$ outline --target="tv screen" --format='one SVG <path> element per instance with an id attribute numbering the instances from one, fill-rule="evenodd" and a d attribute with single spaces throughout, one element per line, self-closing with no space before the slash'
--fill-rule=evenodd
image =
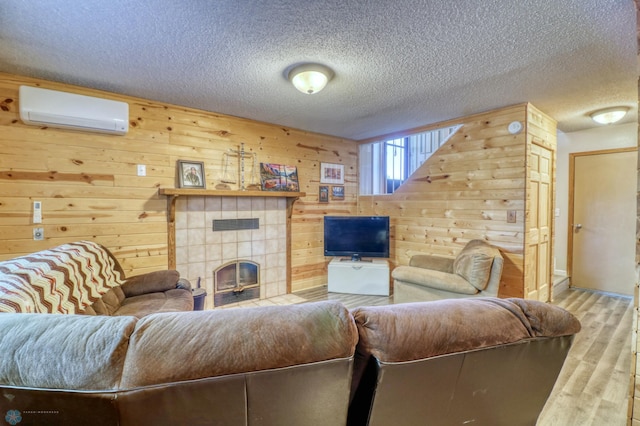
<path id="1" fill-rule="evenodd" d="M 359 260 L 364 257 L 389 258 L 389 216 L 324 216 L 324 256 L 346 256 L 354 260 Z"/>

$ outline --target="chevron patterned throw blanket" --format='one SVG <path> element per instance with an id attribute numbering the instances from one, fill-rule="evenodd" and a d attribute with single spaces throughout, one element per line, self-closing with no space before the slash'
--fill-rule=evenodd
<path id="1" fill-rule="evenodd" d="M 0 262 L 0 312 L 57 313 L 71 314 L 80 312 L 100 298 L 112 288 L 122 284 L 122 278 L 116 269 L 114 259 L 105 248 L 96 243 L 87 240 L 63 245 L 47 250 Z"/>

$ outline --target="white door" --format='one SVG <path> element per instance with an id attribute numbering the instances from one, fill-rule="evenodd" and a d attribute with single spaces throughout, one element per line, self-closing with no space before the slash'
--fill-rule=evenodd
<path id="1" fill-rule="evenodd" d="M 635 281 L 636 189 L 637 170 L 637 152 L 634 150 L 573 154 L 573 221 L 569 225 L 569 248 L 573 253 L 568 253 L 568 257 L 571 261 L 571 286 L 628 295 L 632 295 Z"/>

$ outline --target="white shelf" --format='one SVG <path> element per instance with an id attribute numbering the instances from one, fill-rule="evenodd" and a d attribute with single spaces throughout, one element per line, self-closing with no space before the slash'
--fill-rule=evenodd
<path id="1" fill-rule="evenodd" d="M 328 291 L 331 292 L 356 294 L 367 295 L 378 295 L 389 296 L 390 291 L 389 265 L 387 259 L 377 259 L 358 261 L 344 260 L 339 258 L 335 258 L 329 263 L 328 270 Z"/>

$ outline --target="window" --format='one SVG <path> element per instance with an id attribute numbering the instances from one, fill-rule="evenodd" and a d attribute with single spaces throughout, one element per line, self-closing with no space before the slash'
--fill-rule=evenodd
<path id="1" fill-rule="evenodd" d="M 404 152 L 408 142 L 408 138 L 401 138 L 384 142 L 385 150 L 385 177 L 386 193 L 392 193 L 403 183 L 406 178 L 407 163 L 409 156 Z"/>
<path id="2" fill-rule="evenodd" d="M 450 127 L 414 134 L 399 138 L 387 140 L 361 145 L 359 151 L 360 175 L 360 195 L 391 194 L 405 182 L 409 177 L 416 170 L 462 126 L 456 125 Z"/>

